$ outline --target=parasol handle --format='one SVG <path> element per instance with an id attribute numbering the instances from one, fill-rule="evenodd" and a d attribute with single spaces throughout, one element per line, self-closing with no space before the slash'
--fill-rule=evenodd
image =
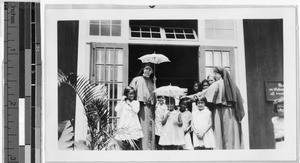
<path id="1" fill-rule="evenodd" d="M 156 83 L 156 79 L 157 81 L 155 73 L 156 67 L 155 65 L 157 64 L 154 64 L 154 83 Z"/>

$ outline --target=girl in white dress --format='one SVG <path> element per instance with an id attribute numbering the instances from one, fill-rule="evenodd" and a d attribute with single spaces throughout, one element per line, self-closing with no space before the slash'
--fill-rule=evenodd
<path id="1" fill-rule="evenodd" d="M 205 106 L 206 100 L 205 96 L 201 96 L 195 100 L 196 104 L 198 108 L 198 109 L 193 110 L 192 115 L 192 124 L 191 124 L 193 131 L 193 137 L 194 149 L 196 150 L 211 149 L 215 148 L 215 140 L 213 131 L 212 126 L 212 115 L 208 108 Z"/>
<path id="2" fill-rule="evenodd" d="M 188 109 L 188 104 L 186 99 L 181 99 L 179 103 L 180 107 L 181 115 L 182 113 L 181 117 L 183 122 L 183 126 L 182 127 L 184 132 L 185 144 L 182 148 L 185 150 L 193 150 L 194 148 L 192 144 L 191 137 L 191 133 L 190 135 L 191 130 L 191 126 L 192 114 Z"/>
<path id="3" fill-rule="evenodd" d="M 283 98 L 281 98 L 274 101 L 274 112 L 278 114 L 277 116 L 272 118 L 272 121 L 274 130 L 275 146 L 276 149 L 280 149 L 284 148 L 284 102 Z"/>
<path id="4" fill-rule="evenodd" d="M 168 108 L 166 104 L 165 105 L 165 100 L 164 96 L 157 96 L 157 101 L 158 101 L 156 105 L 155 112 L 155 147 L 156 145 L 155 149 L 157 150 L 161 150 L 161 146 L 158 144 L 159 142 L 160 137 L 162 128 L 162 122 L 164 113 L 168 110 Z"/>
<path id="5" fill-rule="evenodd" d="M 124 89 L 124 96 L 122 100 L 118 103 L 115 109 L 117 113 L 118 118 L 117 125 L 116 139 L 122 141 L 123 143 L 123 149 L 128 150 L 130 150 L 135 149 L 130 145 L 128 140 L 132 140 L 136 142 L 134 143 L 137 144 L 139 139 L 143 137 L 142 129 L 139 120 L 137 113 L 138 113 L 140 108 L 140 104 L 138 101 L 134 100 L 135 96 L 135 92 L 133 88 L 129 86 Z"/>
<path id="6" fill-rule="evenodd" d="M 180 112 L 174 109 L 175 107 L 175 99 L 171 97 L 167 97 L 166 100 L 166 105 L 168 106 L 169 110 L 164 113 L 162 124 L 163 125 L 160 137 L 159 144 L 160 145 L 161 145 L 163 150 L 178 150 L 181 146 L 185 144 L 184 133 L 182 126 L 183 125 Z"/>

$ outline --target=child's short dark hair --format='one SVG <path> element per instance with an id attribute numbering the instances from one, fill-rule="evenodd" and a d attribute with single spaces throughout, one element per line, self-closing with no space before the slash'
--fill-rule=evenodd
<path id="1" fill-rule="evenodd" d="M 188 105 L 188 101 L 187 98 L 183 98 L 181 99 L 180 99 L 179 104 L 180 105 L 178 106 L 183 105 L 187 106 Z"/>
<path id="2" fill-rule="evenodd" d="M 273 103 L 273 109 L 274 113 L 278 113 L 278 112 L 277 108 L 279 104 L 285 105 L 284 104 L 284 99 L 283 98 L 280 98 L 276 99 Z"/>
<path id="3" fill-rule="evenodd" d="M 134 92 L 135 95 L 135 91 L 133 87 L 129 86 L 127 86 L 124 90 L 124 91 L 123 95 L 126 96 L 128 96 L 128 94 L 132 89 Z"/>
<path id="4" fill-rule="evenodd" d="M 199 97 L 195 96 L 197 97 L 195 100 L 196 105 L 199 101 L 203 101 L 206 105 L 207 101 L 207 100 L 205 96 L 201 96 Z"/>

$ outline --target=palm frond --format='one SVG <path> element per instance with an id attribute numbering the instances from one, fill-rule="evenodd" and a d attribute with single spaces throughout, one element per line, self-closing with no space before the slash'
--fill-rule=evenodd
<path id="1" fill-rule="evenodd" d="M 71 124 L 70 120 L 69 120 L 62 122 L 64 125 L 64 129 L 62 131 L 61 136 L 60 136 L 58 141 L 59 149 L 67 150 L 70 149 L 68 150 L 73 150 L 74 148 L 74 135 L 73 128 Z"/>
<path id="2" fill-rule="evenodd" d="M 63 83 L 67 84 L 72 87 L 84 106 L 85 114 L 87 118 L 89 130 L 89 134 L 90 140 L 86 145 L 92 150 L 96 150 L 111 149 L 107 146 L 113 146 L 119 149 L 120 145 L 115 142 L 119 142 L 114 138 L 117 131 L 113 129 L 112 125 L 109 122 L 109 109 L 107 106 L 107 92 L 105 84 L 98 84 L 91 82 L 88 78 L 72 73 L 66 75 L 58 68 L 58 84 L 59 86 Z M 133 140 L 129 140 L 129 142 L 133 147 L 137 147 Z M 84 148 L 84 144 L 80 142 L 80 147 Z M 78 143 L 75 144 L 79 145 Z"/>

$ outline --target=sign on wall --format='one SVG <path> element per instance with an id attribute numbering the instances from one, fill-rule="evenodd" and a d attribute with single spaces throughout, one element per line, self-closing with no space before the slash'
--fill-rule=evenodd
<path id="1" fill-rule="evenodd" d="M 284 85 L 282 81 L 265 81 L 266 95 L 266 101 L 274 101 L 274 100 L 284 96 Z"/>

